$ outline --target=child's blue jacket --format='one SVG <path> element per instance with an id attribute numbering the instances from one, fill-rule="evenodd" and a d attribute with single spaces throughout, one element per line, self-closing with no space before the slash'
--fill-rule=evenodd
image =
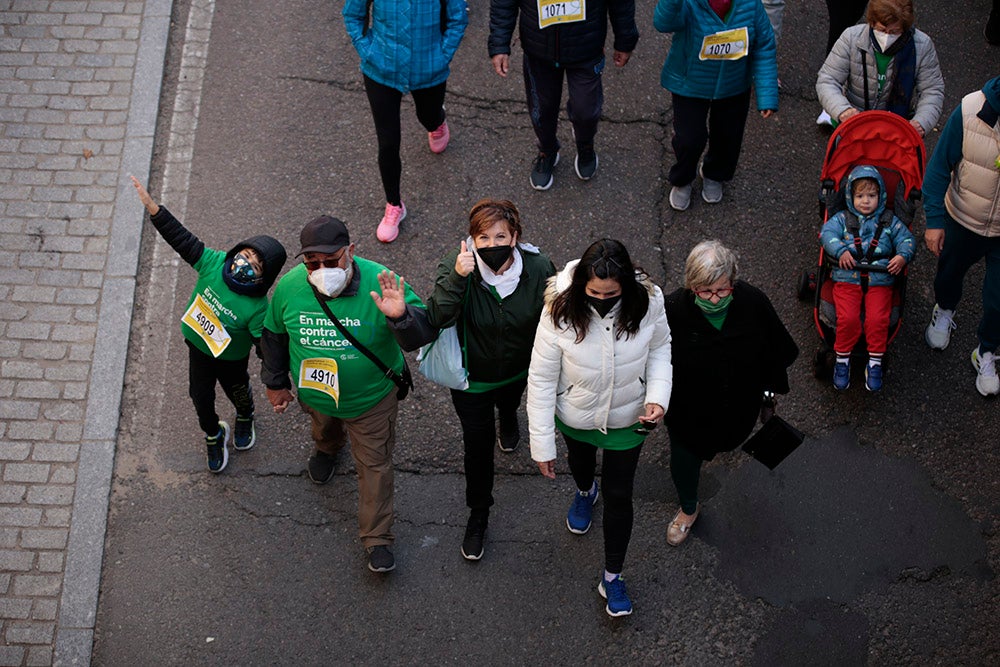
<path id="1" fill-rule="evenodd" d="M 854 168 L 849 174 L 844 190 L 845 199 L 849 211 L 859 220 L 862 256 L 867 253 L 880 217 L 886 206 L 886 190 L 880 173 L 874 166 L 863 165 Z M 897 254 L 902 255 L 909 265 L 915 253 L 915 239 L 905 224 L 898 217 L 893 216 L 890 224 L 884 226 L 871 265 L 888 266 L 889 260 Z M 825 253 L 836 262 L 844 252 L 854 252 L 856 261 L 862 261 L 854 249 L 854 234 L 847 229 L 847 213 L 842 210 L 829 219 L 822 227 L 820 238 Z M 851 194 L 854 181 L 860 178 L 871 178 L 877 181 L 880 193 L 878 207 L 868 217 L 860 215 L 854 206 Z M 860 284 L 860 271 L 848 270 L 837 267 L 832 270 L 832 279 L 836 282 Z M 896 277 L 886 272 L 870 272 L 869 277 L 869 286 L 892 286 Z"/>

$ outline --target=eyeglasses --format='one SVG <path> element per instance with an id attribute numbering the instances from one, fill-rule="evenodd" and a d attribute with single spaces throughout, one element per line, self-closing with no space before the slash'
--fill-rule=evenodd
<path id="1" fill-rule="evenodd" d="M 641 435 L 646 435 L 650 434 L 653 429 L 655 429 L 659 422 L 651 421 L 640 421 L 640 426 L 632 431 L 635 433 Z"/>
<path id="2" fill-rule="evenodd" d="M 693 290 L 698 297 L 704 300 L 709 300 L 712 296 L 716 296 L 721 299 L 730 296 L 734 291 L 732 287 L 722 288 L 714 290 L 704 289 L 699 289 Z"/>
<path id="3" fill-rule="evenodd" d="M 332 258 L 313 260 L 304 259 L 303 262 L 306 267 L 309 271 L 313 271 L 317 270 L 321 267 L 328 268 L 339 268 L 340 264 L 344 257 L 344 253 L 341 253 L 338 257 Z"/>

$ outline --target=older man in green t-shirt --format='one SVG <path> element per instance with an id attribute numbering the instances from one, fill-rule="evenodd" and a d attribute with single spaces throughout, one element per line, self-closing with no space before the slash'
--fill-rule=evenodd
<path id="1" fill-rule="evenodd" d="M 278 282 L 264 322 L 262 338 L 262 379 L 275 412 L 283 412 L 294 399 L 292 388 L 296 389 L 301 407 L 311 418 L 315 450 L 307 465 L 311 480 L 322 485 L 333 477 L 335 456 L 349 437 L 359 480 L 359 532 L 373 572 L 388 572 L 396 566 L 391 552 L 393 513 L 393 479 L 392 456 L 400 388 L 408 377 L 402 350 L 414 350 L 434 339 L 437 331 L 429 325 L 423 303 L 403 279 L 379 264 L 356 256 L 345 224 L 337 218 L 322 215 L 306 225 L 300 234 L 302 263 L 292 269 Z"/>

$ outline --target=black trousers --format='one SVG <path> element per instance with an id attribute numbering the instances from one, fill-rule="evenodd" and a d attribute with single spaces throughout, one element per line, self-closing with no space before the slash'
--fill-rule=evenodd
<path id="1" fill-rule="evenodd" d="M 707 178 L 718 181 L 730 181 L 735 173 L 741 149 L 750 100 L 750 90 L 732 97 L 717 99 L 701 99 L 672 94 L 674 135 L 671 142 L 677 162 L 670 168 L 668 179 L 673 186 L 686 186 L 696 178 L 698 162 L 707 143 L 708 148 L 703 164 L 703 175 Z"/>
<path id="2" fill-rule="evenodd" d="M 494 484 L 494 456 L 497 436 L 495 409 L 505 416 L 515 415 L 528 380 L 522 379 L 499 388 L 479 393 L 451 390 L 452 400 L 462 426 L 464 450 L 464 462 L 466 482 L 466 504 L 474 513 L 487 514 L 494 501 L 492 493 Z"/>
<path id="3" fill-rule="evenodd" d="M 529 115 L 536 135 L 539 151 L 551 155 L 560 149 L 556 134 L 562 95 L 562 83 L 565 75 L 568 91 L 567 114 L 573 126 L 577 148 L 592 146 L 603 107 L 603 91 L 601 75 L 604 67 L 604 58 L 586 66 L 574 67 L 560 66 L 542 59 L 533 58 L 523 53 L 523 72 Z"/>
<path id="4" fill-rule="evenodd" d="M 254 413 L 253 393 L 249 382 L 248 367 L 249 357 L 235 360 L 224 360 L 215 358 L 202 352 L 185 339 L 189 349 L 189 395 L 193 402 L 199 422 L 199 427 L 210 437 L 217 435 L 219 428 L 219 417 L 215 409 L 215 386 L 217 381 L 236 409 L 237 416 L 252 417 Z"/>
<path id="5" fill-rule="evenodd" d="M 621 573 L 633 527 L 633 487 L 635 474 L 642 445 L 626 450 L 603 450 L 601 496 L 603 500 L 603 524 L 605 559 L 605 569 L 612 573 Z M 568 437 L 564 434 L 569 456 L 569 467 L 578 489 L 586 491 L 591 489 L 595 478 L 597 447 Z"/>
<path id="6" fill-rule="evenodd" d="M 378 164 L 387 202 L 396 206 L 401 203 L 400 184 L 402 167 L 400 158 L 401 132 L 400 114 L 402 93 L 396 89 L 380 84 L 364 75 L 364 85 L 369 102 L 377 136 L 378 146 Z M 416 111 L 417 119 L 428 132 L 435 130 L 446 120 L 443 105 L 446 89 L 446 81 L 434 87 L 411 91 Z"/>
<path id="7" fill-rule="evenodd" d="M 836 41 L 846 29 L 856 24 L 865 11 L 867 0 L 826 0 L 829 18 L 829 28 L 826 52 L 829 53 Z"/>
<path id="8" fill-rule="evenodd" d="M 671 448 L 670 467 L 671 475 L 677 491 L 681 508 L 685 513 L 691 515 L 696 511 L 698 502 L 698 488 L 700 480 L 700 473 L 703 462 L 701 458 L 689 450 L 679 445 L 671 433 Z"/>

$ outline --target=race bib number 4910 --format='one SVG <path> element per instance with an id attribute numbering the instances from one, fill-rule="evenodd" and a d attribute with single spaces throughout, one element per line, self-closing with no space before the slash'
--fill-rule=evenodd
<path id="1" fill-rule="evenodd" d="M 308 388 L 327 394 L 339 405 L 339 381 L 338 366 L 336 360 L 327 358 L 308 358 L 301 362 L 299 377 L 299 388 Z"/>
<path id="2" fill-rule="evenodd" d="M 209 304 L 203 299 L 201 295 L 197 294 L 193 302 L 182 318 L 182 323 L 192 329 L 204 342 L 214 357 L 218 357 L 228 346 L 232 340 L 230 335 Z"/>
<path id="3" fill-rule="evenodd" d="M 728 30 L 705 36 L 699 55 L 699 60 L 738 60 L 749 55 L 749 40 L 747 26 L 735 29 Z"/>
<path id="4" fill-rule="evenodd" d="M 537 0 L 537 5 L 539 20 L 539 30 L 555 24 L 584 21 L 586 17 L 586 9 L 585 0 Z"/>

